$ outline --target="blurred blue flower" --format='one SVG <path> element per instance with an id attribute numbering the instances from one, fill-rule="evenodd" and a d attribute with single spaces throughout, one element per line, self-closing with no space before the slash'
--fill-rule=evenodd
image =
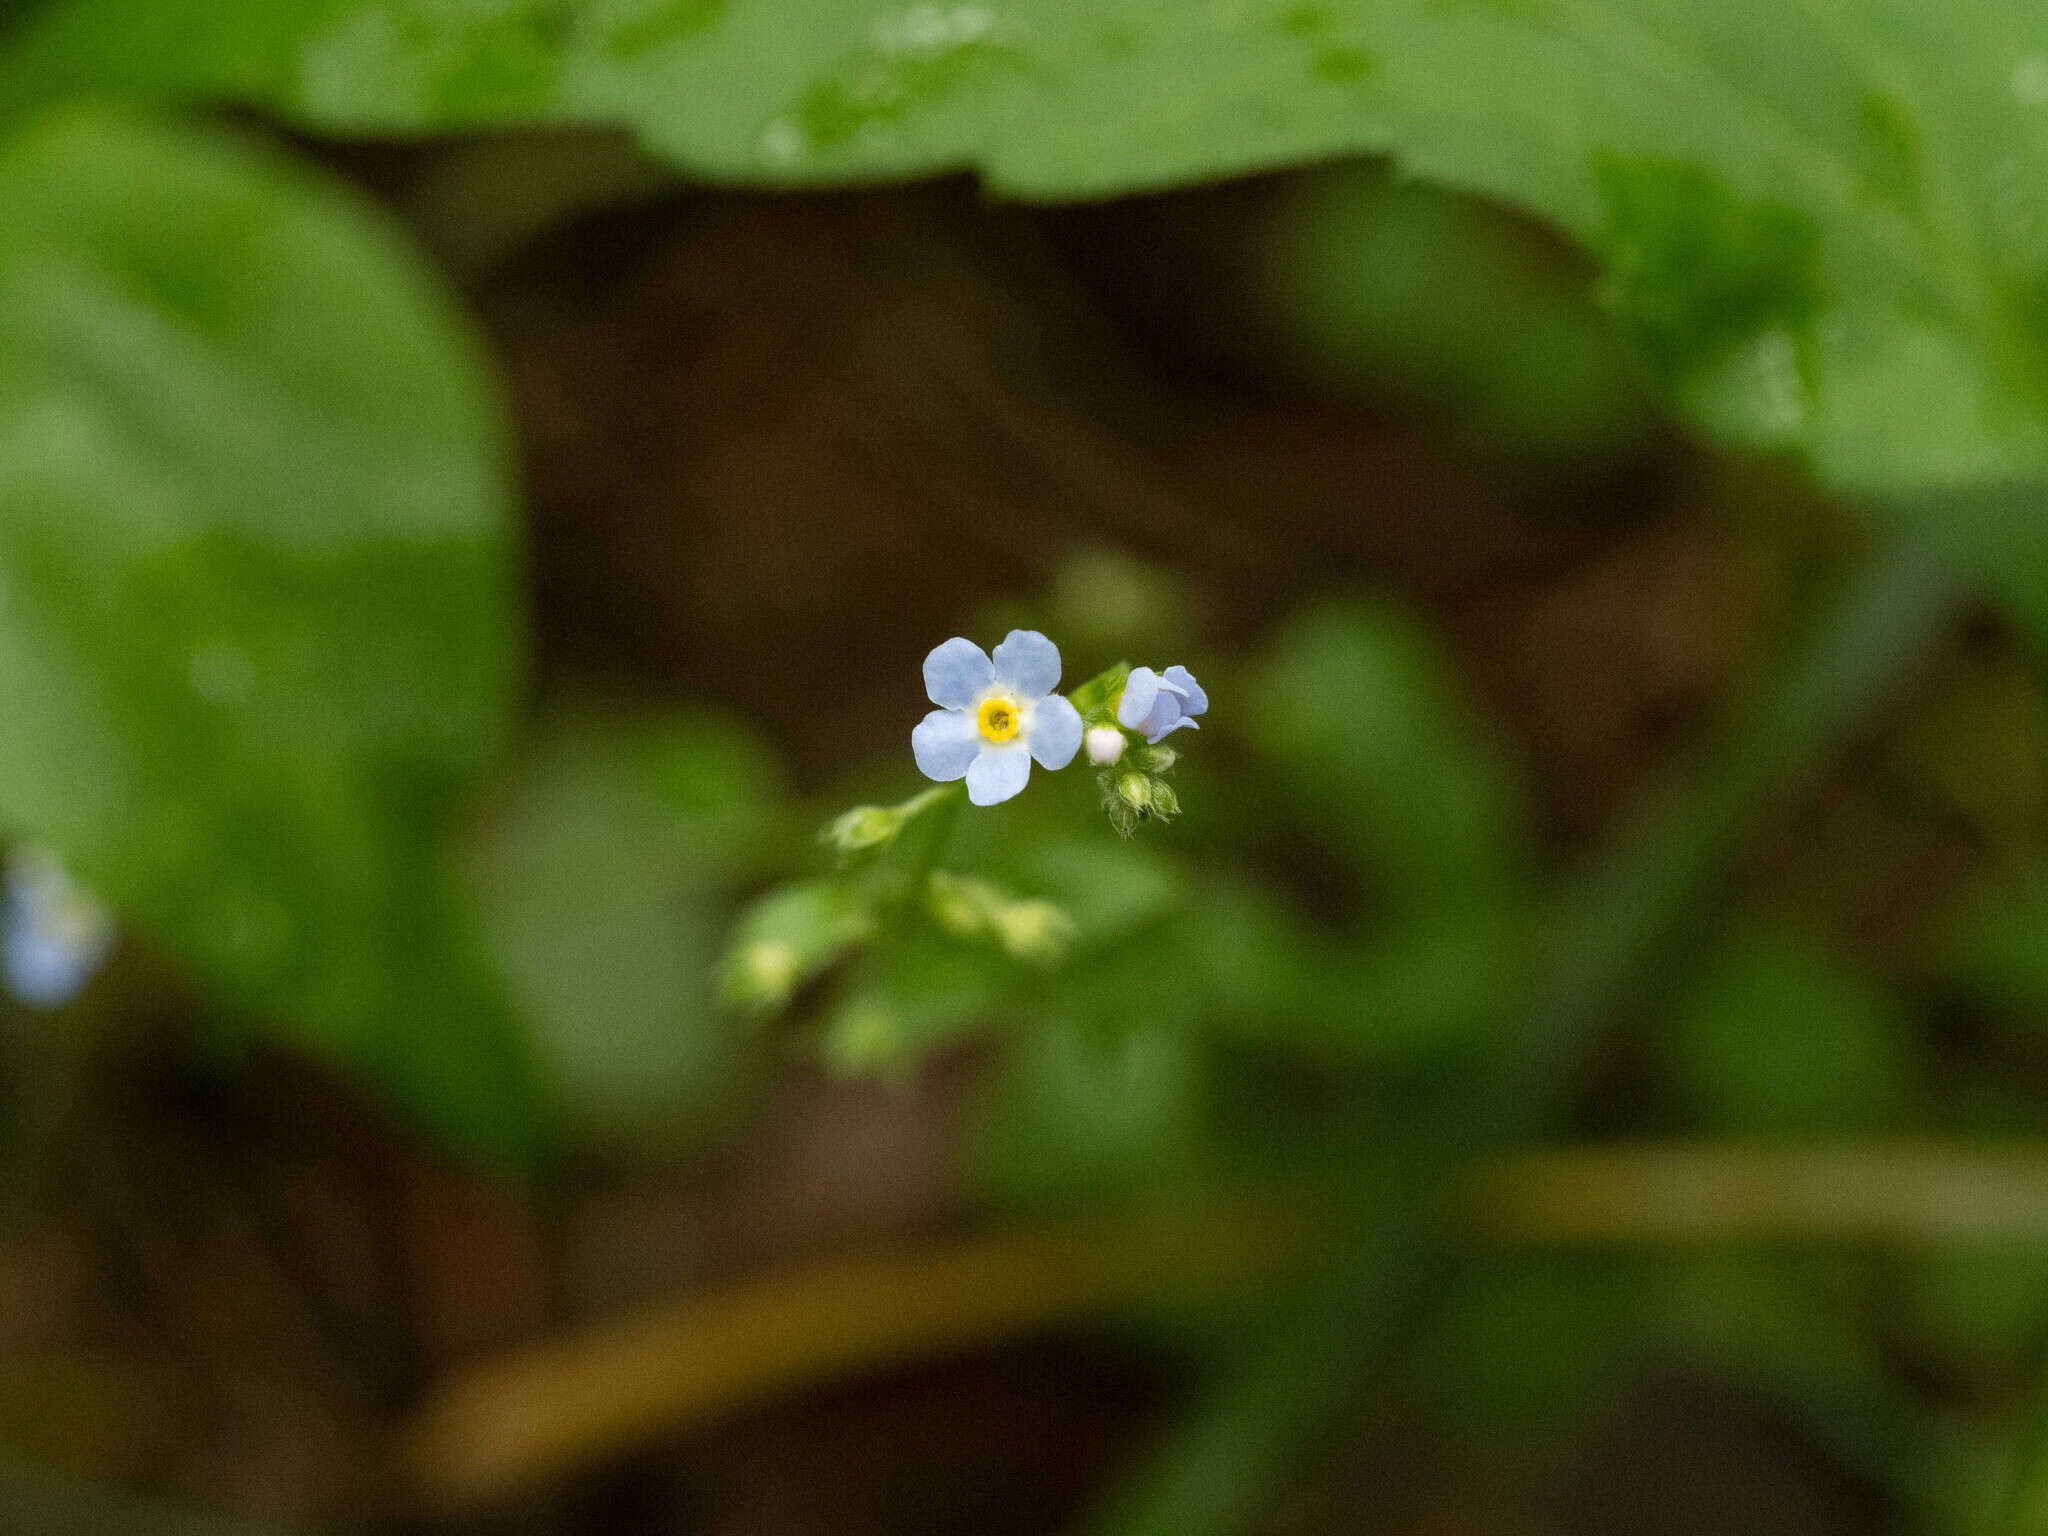
<path id="1" fill-rule="evenodd" d="M 107 908 L 71 878 L 52 853 L 32 844 L 9 849 L 5 870 L 4 910 L 0 910 L 0 972 L 13 996 L 32 1007 L 57 1007 L 69 1002 L 80 993 L 104 961 L 113 944 L 116 926 Z"/>
<path id="2" fill-rule="evenodd" d="M 1026 786 L 1033 758 L 1052 771 L 1066 766 L 1078 751 L 1083 734 L 1079 714 L 1067 699 L 1051 694 L 1061 674 L 1061 659 L 1054 643 L 1036 631 L 1012 630 L 991 655 L 964 638 L 954 637 L 933 650 L 923 663 L 927 694 L 936 706 L 913 731 L 912 744 L 917 766 L 928 777 L 943 782 L 966 778 L 970 802 L 989 806 L 1011 798 Z"/>
<path id="3" fill-rule="evenodd" d="M 1150 744 L 1184 726 L 1200 729 L 1193 717 L 1205 712 L 1208 702 L 1206 694 L 1185 666 L 1169 666 L 1163 674 L 1143 666 L 1132 669 L 1117 707 L 1117 719 L 1125 728 L 1141 733 Z"/>

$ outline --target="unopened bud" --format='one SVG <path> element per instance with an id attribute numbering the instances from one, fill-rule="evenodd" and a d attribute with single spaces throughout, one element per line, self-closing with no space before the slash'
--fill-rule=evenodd
<path id="1" fill-rule="evenodd" d="M 1118 761 L 1125 751 L 1126 739 L 1122 731 L 1112 725 L 1099 725 L 1089 729 L 1084 739 L 1086 749 L 1090 762 L 1098 766 L 1109 766 Z"/>
<path id="2" fill-rule="evenodd" d="M 842 855 L 849 855 L 883 846 L 893 841 L 901 830 L 904 818 L 900 811 L 873 805 L 854 807 L 837 818 L 824 829 L 820 837 Z"/>
<path id="3" fill-rule="evenodd" d="M 935 870 L 928 878 L 926 889 L 927 910 L 940 927 L 957 937 L 971 938 L 986 932 L 991 893 L 985 883 Z"/>
<path id="4" fill-rule="evenodd" d="M 796 990 L 833 963 L 847 949 L 872 937 L 875 913 L 860 892 L 838 881 L 818 880 L 782 887 L 755 901 L 740 918 L 735 939 L 719 964 L 719 992 L 724 1003 L 756 1016 L 776 1012 L 790 1000 Z"/>
<path id="5" fill-rule="evenodd" d="M 1007 903 L 993 914 L 1002 947 L 1015 958 L 1043 965 L 1056 964 L 1064 955 L 1076 932 L 1074 921 L 1061 907 L 1045 900 L 1026 900 Z"/>
<path id="6" fill-rule="evenodd" d="M 730 975 L 729 991 L 735 1000 L 767 1009 L 779 1008 L 793 992 L 799 969 L 799 957 L 792 945 L 782 941 L 762 940 L 744 946 L 736 955 Z"/>
<path id="7" fill-rule="evenodd" d="M 1150 808 L 1153 801 L 1153 783 L 1144 774 L 1133 772 L 1122 775 L 1117 781 L 1116 790 L 1118 798 L 1133 809 L 1142 812 Z"/>
<path id="8" fill-rule="evenodd" d="M 1170 770 L 1176 764 L 1178 755 L 1174 748 L 1162 745 L 1154 745 L 1143 748 L 1138 755 L 1138 761 L 1149 773 L 1162 774 Z"/>
<path id="9" fill-rule="evenodd" d="M 1169 785 L 1162 781 L 1154 780 L 1151 784 L 1153 814 L 1162 819 L 1170 818 L 1179 814 L 1180 808 L 1176 793 Z"/>

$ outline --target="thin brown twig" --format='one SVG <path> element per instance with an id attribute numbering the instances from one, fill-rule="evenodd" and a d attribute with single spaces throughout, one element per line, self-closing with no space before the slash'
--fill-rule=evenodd
<path id="1" fill-rule="evenodd" d="M 685 1430 L 787 1392 L 884 1364 L 931 1358 L 965 1346 L 984 1345 L 1062 1321 L 1176 1296 L 1228 1294 L 1297 1263 L 1308 1246 L 1299 1212 L 1233 1206 L 1184 1215 L 1083 1224 L 934 1243 L 923 1248 L 831 1258 L 542 1344 L 457 1374 L 440 1386 L 405 1431 L 403 1451 L 425 1500 L 443 1508 L 491 1504 L 566 1471 L 600 1462 L 654 1435 Z"/>
<path id="2" fill-rule="evenodd" d="M 783 1395 L 883 1365 L 933 1358 L 1081 1318 L 1175 1297 L 1225 1298 L 1300 1266 L 1316 1251 L 1315 1225 L 1300 1206 L 1269 1202 L 940 1241 L 918 1248 L 827 1259 L 535 1346 L 450 1377 L 404 1431 L 404 1452 L 424 1499 L 442 1508 L 490 1505 L 563 1473 L 597 1464 L 659 1434 L 683 1432 Z M 1644 1246 L 1770 1240 L 1923 1244 L 1948 1242 L 2048 1246 L 2048 1145 L 1856 1144 L 1824 1146 L 1628 1145 L 1517 1154 L 1477 1169 L 1464 1189 L 1461 1224 L 1473 1241 L 1514 1246 L 1583 1244 Z"/>
<path id="3" fill-rule="evenodd" d="M 1626 1243 L 1633 1244 L 1771 1239 L 1889 1243 L 1972 1242 L 2012 1245 L 2048 1244 L 2048 1147 L 2037 1143 L 1991 1144 L 1896 1142 L 1823 1145 L 1624 1145 L 1520 1154 L 1480 1170 L 1467 1189 L 1467 1214 L 1477 1235 L 1514 1244 Z"/>

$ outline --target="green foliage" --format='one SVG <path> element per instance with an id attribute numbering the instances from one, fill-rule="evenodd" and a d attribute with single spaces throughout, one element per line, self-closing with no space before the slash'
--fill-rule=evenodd
<path id="1" fill-rule="evenodd" d="M 1981 902 L 1967 917 L 1952 942 L 1946 970 L 1951 980 L 2008 1025 L 2016 1035 L 2038 1041 L 2048 1024 L 2048 877 L 2035 870 Z"/>
<path id="2" fill-rule="evenodd" d="M 1308 172 L 1286 185 L 1274 215 L 1252 231 L 1249 284 L 1281 352 L 1318 384 L 1349 397 L 1424 403 L 1486 443 L 1546 461 L 1597 460 L 1640 450 L 1654 425 L 1645 372 L 1615 328 L 1595 306 L 1582 259 L 1542 232 L 1476 200 L 1394 177 L 1381 165 L 1350 163 Z"/>
<path id="3" fill-rule="evenodd" d="M 455 7 L 410 0 L 54 0 L 0 66 L 0 98 L 25 106 L 80 90 L 259 100 L 326 130 L 408 132 L 538 121 L 624 123 L 679 166 L 720 178 L 774 184 L 913 176 L 971 165 L 999 192 L 1041 198 L 1094 197 L 1349 153 L 1390 153 L 1412 174 L 1503 199 L 1557 223 L 1602 260 L 1607 298 L 1694 419 L 1739 442 L 1805 452 L 1828 483 L 1853 490 L 1918 489 L 2037 477 L 2048 467 L 2048 143 L 2039 88 L 2048 30 L 2021 0 L 1794 9 L 1708 0 L 1567 0 L 1545 5 L 1445 6 L 1435 0 L 1344 0 L 1191 8 L 1158 0 L 1040 0 L 997 6 L 796 0 L 622 0 L 597 6 L 521 0 Z M 1965 501 L 1961 528 L 1908 499 L 1899 514 L 1967 559 L 1981 554 Z M 2030 571 L 2048 570 L 2048 521 L 2036 512 L 2020 527 Z"/>
<path id="4" fill-rule="evenodd" d="M 776 830 L 775 767 L 752 739 L 731 725 L 698 716 L 623 716 L 577 707 L 558 712 L 541 726 L 513 772 L 484 800 L 467 842 L 465 868 L 482 925 L 577 1149 L 618 1158 L 673 1156 L 728 1123 L 746 1101 L 756 1042 L 713 1007 L 712 972 L 729 912 L 728 894 Z"/>
<path id="5" fill-rule="evenodd" d="M 725 1003 L 747 1014 L 766 1015 L 786 1006 L 799 988 L 837 961 L 851 948 L 875 935 L 878 920 L 868 891 L 850 882 L 821 879 L 781 886 L 752 905 L 742 916 L 720 968 L 720 996 Z"/>
<path id="6" fill-rule="evenodd" d="M 985 1187 L 998 1198 L 1019 1206 L 1066 1205 L 1156 1196 L 1200 1174 L 1207 1119 L 1205 1054 L 1185 1032 L 1167 1029 L 1092 1028 L 1080 1022 L 1052 1022 L 1020 1034 L 1007 1056 L 976 1132 L 978 1161 Z"/>
<path id="7" fill-rule="evenodd" d="M 1418 1344 L 1428 1392 L 1440 1397 L 1454 1420 L 1492 1445 L 1558 1441 L 1614 1397 L 1642 1343 L 1637 1278 L 1610 1258 L 1538 1254 L 1480 1259 L 1451 1281 L 1441 1309 Z"/>
<path id="8" fill-rule="evenodd" d="M 1998 1388 L 2023 1381 L 2035 1366 L 2044 1327 L 2044 1298 L 2048 1298 L 2048 1259 L 2039 1253 L 1961 1249 L 1915 1257 L 1899 1275 L 1899 1320 L 1911 1330 L 1913 1344 L 1965 1380 Z"/>
<path id="9" fill-rule="evenodd" d="M 1227 1100 L 1233 1063 L 1337 1099 L 1333 1134 L 1451 1104 L 1345 1267 L 1327 1318 L 1307 1318 L 1192 1439 L 1140 1529 L 1213 1530 L 1247 1508 L 1290 1433 L 1398 1322 L 1465 1158 L 1559 1118 L 1571 1055 L 1667 955 L 1761 815 L 1804 780 L 1954 610 L 1913 552 L 1894 555 L 1735 739 L 1586 890 L 1546 909 L 1518 787 L 1417 626 L 1382 605 L 1326 605 L 1293 624 L 1200 741 L 1238 732 L 1249 793 L 1189 777 L 1207 860 L 1049 832 L 1065 782 L 986 819 L 971 874 L 938 866 L 961 806 L 947 790 L 834 823 L 841 868 L 759 896 L 717 961 L 717 921 L 780 825 L 753 745 L 703 721 L 553 718 L 478 810 L 451 886 L 443 837 L 455 801 L 494 751 L 518 649 L 500 426 L 462 330 L 372 213 L 229 136 L 80 111 L 73 94 L 258 103 L 318 131 L 414 134 L 524 123 L 622 123 L 679 168 L 738 183 L 803 186 L 976 169 L 997 192 L 1045 199 L 1100 196 L 1345 155 L 1391 157 L 1310 177 L 1272 284 L 1320 364 L 1359 375 L 1384 367 L 1499 437 L 1538 446 L 1626 441 L 1643 423 L 1637 367 L 1700 427 L 1739 447 L 1796 455 L 1991 584 L 2040 640 L 2048 626 L 2048 25 L 2020 0 L 1767 7 L 1750 0 L 1305 0 L 956 3 L 808 0 L 46 0 L 0 61 L 0 711 L 0 819 L 50 844 L 236 1012 L 358 1069 L 454 1144 L 510 1162 L 539 1157 L 549 1096 L 583 1147 L 628 1156 L 681 1144 L 735 1103 L 759 1045 L 732 1015 L 791 1014 L 841 1070 L 890 1072 L 976 1030 L 1003 1031 L 980 1143 L 989 1188 L 1027 1205 L 1123 1197 L 1209 1177 L 1244 1144 L 1309 1148 L 1294 1098 Z M 1744 1135 L 1887 1130 L 1909 1113 L 1912 1035 L 1897 1001 L 1793 934 L 1738 925 L 1671 1011 L 1666 1066 L 1703 1121 Z M 1835 1268 L 1738 1255 L 1670 1271 L 1626 1319 L 1705 1361 L 1877 1418 L 1893 1388 Z M 1487 1272 L 1450 1300 L 1436 1362 L 1469 1420 L 1522 1423 L 1607 1379 L 1614 1356 L 1567 1265 Z M 2028 1342 L 2032 1270 L 1916 1272 L 1916 1319 L 1946 1363 L 2003 1372 Z M 1972 927 L 1953 971 L 2003 1015 L 2039 1022 L 2041 898 L 2029 891 Z M 1553 224 L 1593 257 L 1596 323 L 1568 263 L 1527 277 L 1541 236 L 1392 179 L 1405 175 L 1500 199 Z M 1067 599 L 1139 632 L 1176 594 L 1098 561 Z M 1135 753 L 1126 803 L 1166 806 Z M 1074 694 L 1099 714 L 1121 680 L 1116 669 Z"/>
<path id="10" fill-rule="evenodd" d="M 1523 808 L 1508 764 L 1477 729 L 1475 716 L 1456 695 L 1446 661 L 1415 623 L 1383 606 L 1322 607 L 1295 620 L 1284 633 L 1252 694 L 1258 745 L 1284 773 L 1294 804 L 1323 823 L 1316 829 L 1365 868 L 1395 903 L 1458 908 L 1505 893 L 1525 852 Z"/>
<path id="11" fill-rule="evenodd" d="M 1669 1039 L 1673 1068 L 1684 1094 L 1713 1131 L 1740 1135 L 1877 1133 L 1900 1124 L 1915 1070 L 1904 1007 L 1875 979 L 1855 972 L 1802 936 L 1778 927 L 1741 928 L 1709 956 L 1678 999 Z"/>
<path id="12" fill-rule="evenodd" d="M 1872 1472 L 1896 1489 L 1921 1485 L 1922 1498 L 1935 1444 L 1890 1370 L 1867 1318 L 1868 1266 L 1861 1256 L 1834 1252 L 1765 1252 L 1738 1249 L 1683 1256 L 1639 1269 L 1638 1310 L 1666 1357 L 1758 1391 L 1869 1465 Z"/>
<path id="13" fill-rule="evenodd" d="M 0 711 L 0 818 L 54 848 L 113 904 L 174 950 L 245 1016 L 370 1073 L 398 1102 L 461 1146 L 502 1159 L 529 1160 L 538 1134 L 530 1078 L 516 1033 L 464 930 L 445 882 L 439 838 L 453 797 L 496 744 L 519 654 L 501 427 L 475 351 L 445 301 L 368 209 L 339 189 L 231 137 L 73 111 L 0 142 Z"/>
<path id="14" fill-rule="evenodd" d="M 929 1054 L 1009 1016 L 1013 1003 L 1012 974 L 992 950 L 967 946 L 933 933 L 918 933 L 865 956 L 862 966 L 830 1009 L 823 1024 L 821 1046 L 828 1067 L 847 1076 L 893 1076 L 908 1073 Z"/>

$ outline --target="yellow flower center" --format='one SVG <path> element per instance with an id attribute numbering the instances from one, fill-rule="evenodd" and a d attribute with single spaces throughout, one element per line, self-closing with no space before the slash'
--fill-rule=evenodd
<path id="1" fill-rule="evenodd" d="M 977 718 L 978 729 L 984 739 L 993 743 L 1005 742 L 1016 736 L 1020 727 L 1020 712 L 1015 700 L 1001 696 L 994 696 L 984 700 L 979 707 Z"/>

